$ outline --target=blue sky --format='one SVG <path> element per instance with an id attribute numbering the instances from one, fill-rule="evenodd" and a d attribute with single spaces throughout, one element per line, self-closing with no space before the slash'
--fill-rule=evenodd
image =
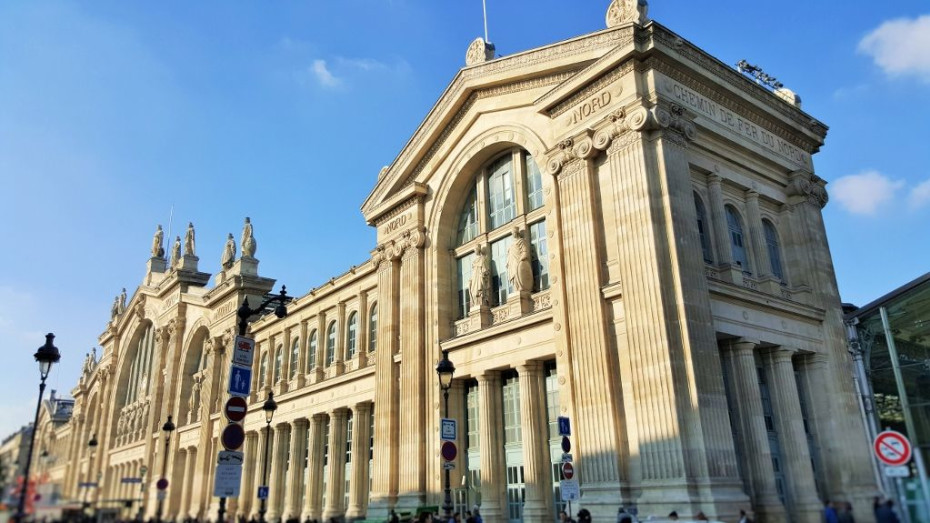
<path id="1" fill-rule="evenodd" d="M 31 420 L 38 378 L 31 353 L 54 331 L 64 359 L 49 379 L 50 386 L 67 393 L 76 382 L 82 360 L 106 325 L 113 297 L 124 287 L 131 291 L 141 281 L 155 224 L 167 226 L 173 208 L 172 236 L 192 220 L 196 227 L 201 271 L 216 272 L 226 233 L 239 234 L 243 216 L 251 216 L 259 246 L 260 270 L 299 295 L 367 258 L 375 237 L 358 212 L 382 166 L 390 163 L 461 65 L 469 42 L 482 33 L 481 0 L 283 0 L 275 2 L 163 2 L 6 0 L 0 4 L 0 174 L 5 202 L 0 211 L 4 251 L 0 259 L 0 331 L 8 373 L 0 384 L 0 436 Z M 832 184 L 825 215 L 843 300 L 862 304 L 929 270 L 930 172 L 930 9 L 924 1 L 908 0 L 882 4 L 864 0 L 808 2 L 797 6 L 729 0 L 713 2 L 654 0 L 649 15 L 728 64 L 744 58 L 760 66 L 802 96 L 805 110 L 831 126 L 826 145 L 815 158 L 816 172 Z M 603 28 L 608 0 L 488 0 L 490 38 L 505 55 Z"/>

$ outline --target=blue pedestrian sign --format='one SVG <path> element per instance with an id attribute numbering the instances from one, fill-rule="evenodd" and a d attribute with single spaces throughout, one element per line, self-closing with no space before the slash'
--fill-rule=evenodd
<path id="1" fill-rule="evenodd" d="M 250 392 L 252 372 L 251 369 L 240 367 L 233 365 L 230 368 L 228 391 L 229 394 L 235 396 L 248 396 Z"/>
<path id="2" fill-rule="evenodd" d="M 267 486 L 259 486 L 258 488 L 257 495 L 258 499 L 263 500 L 264 500 L 268 499 L 269 495 L 269 487 Z"/>
<path id="3" fill-rule="evenodd" d="M 558 436 L 571 436 L 571 430 L 570 419 L 564 416 L 560 416 L 557 418 L 558 422 Z"/>

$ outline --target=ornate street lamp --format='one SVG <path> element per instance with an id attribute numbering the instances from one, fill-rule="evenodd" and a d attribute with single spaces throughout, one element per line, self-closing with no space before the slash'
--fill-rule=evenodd
<path id="1" fill-rule="evenodd" d="M 160 523 L 162 515 L 165 495 L 166 497 L 167 481 L 166 475 L 167 473 L 167 466 L 171 432 L 173 432 L 176 428 L 172 421 L 172 417 L 170 414 L 162 428 L 165 434 L 165 447 L 163 459 L 163 465 L 158 487 L 165 486 L 165 489 L 161 489 L 159 490 L 156 514 L 156 522 Z"/>
<path id="2" fill-rule="evenodd" d="M 260 304 L 258 308 L 252 309 L 249 305 L 248 298 L 244 299 L 243 303 L 237 311 L 238 323 L 238 336 L 245 336 L 249 318 L 253 315 L 261 311 L 271 303 L 276 301 L 279 303 L 274 310 L 275 316 L 280 319 L 287 316 L 286 304 L 289 300 L 286 291 L 286 286 L 282 285 L 281 290 L 278 295 L 270 297 Z"/>
<path id="3" fill-rule="evenodd" d="M 267 489 L 268 479 L 268 462 L 269 458 L 268 454 L 271 435 L 270 425 L 272 421 L 274 414 L 277 409 L 277 404 L 273 398 L 273 393 L 269 392 L 267 400 L 264 403 L 262 409 L 265 413 L 266 425 L 264 449 L 263 470 L 262 478 L 263 484 Z M 264 523 L 267 504 L 267 498 L 260 499 L 259 518 L 259 523 Z"/>
<path id="4" fill-rule="evenodd" d="M 437 364 L 436 370 L 439 380 L 440 387 L 443 393 L 444 401 L 445 417 L 449 417 L 449 390 L 452 384 L 455 367 L 448 357 L 448 350 L 442 350 L 443 357 Z M 447 467 L 444 472 L 444 499 L 443 508 L 446 521 L 451 518 L 453 508 L 451 494 L 451 488 L 450 471 Z"/>
<path id="5" fill-rule="evenodd" d="M 21 523 L 25 517 L 25 505 L 28 488 L 28 484 L 33 453 L 36 433 L 38 429 L 38 423 L 42 400 L 46 384 L 46 380 L 53 364 L 60 360 L 60 355 L 59 351 L 53 344 L 54 334 L 50 333 L 46 335 L 46 343 L 41 347 L 37 351 L 34 355 L 35 360 L 39 363 L 40 377 L 40 393 L 36 408 L 35 417 L 31 434 L 24 475 L 24 483 L 18 504 L 15 520 Z"/>

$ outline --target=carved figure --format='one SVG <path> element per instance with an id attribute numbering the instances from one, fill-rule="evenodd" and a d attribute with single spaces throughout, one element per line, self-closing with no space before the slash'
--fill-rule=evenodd
<path id="1" fill-rule="evenodd" d="M 161 225 L 159 224 L 153 238 L 151 250 L 151 254 L 153 258 L 163 258 L 165 253 L 163 246 L 163 240 L 164 234 Z"/>
<path id="2" fill-rule="evenodd" d="M 472 271 L 468 289 L 471 299 L 472 307 L 480 307 L 489 305 L 488 295 L 488 291 L 490 280 L 490 271 L 488 265 L 487 259 L 480 245 L 475 248 L 474 257 L 471 269 Z"/>
<path id="3" fill-rule="evenodd" d="M 638 25 L 642 25 L 647 21 L 648 5 L 647 0 L 613 0 L 609 6 L 606 16 L 606 24 L 609 29 L 625 23 L 634 23 Z"/>
<path id="4" fill-rule="evenodd" d="M 195 256 L 195 231 L 192 222 L 189 222 L 185 237 L 184 248 L 184 255 Z"/>
<path id="5" fill-rule="evenodd" d="M 246 216 L 240 243 L 243 257 L 254 257 L 257 248 L 257 244 L 253 235 L 253 229 L 249 217 Z"/>
<path id="6" fill-rule="evenodd" d="M 228 233 L 228 238 L 226 242 L 221 260 L 221 266 L 225 269 L 229 268 L 234 264 L 236 253 L 236 245 L 232 233 Z"/>
<path id="7" fill-rule="evenodd" d="M 479 37 L 474 40 L 469 46 L 466 52 L 466 66 L 469 66 L 493 60 L 496 48 L 493 44 Z"/>
<path id="8" fill-rule="evenodd" d="M 111 321 L 115 320 L 119 314 L 119 296 L 116 296 L 111 307 Z"/>
<path id="9" fill-rule="evenodd" d="M 121 294 L 119 296 L 119 301 L 118 312 L 120 315 L 124 313 L 126 309 L 127 299 L 127 293 L 125 288 L 122 288 Z"/>
<path id="10" fill-rule="evenodd" d="M 531 263 L 531 249 L 522 232 L 517 227 L 513 227 L 513 241 L 508 251 L 507 268 L 508 277 L 514 293 L 532 292 L 533 286 L 533 279 Z"/>
<path id="11" fill-rule="evenodd" d="M 176 268 L 181 267 L 181 241 L 180 236 L 176 236 L 176 239 L 173 246 L 172 250 L 171 259 L 172 265 Z"/>

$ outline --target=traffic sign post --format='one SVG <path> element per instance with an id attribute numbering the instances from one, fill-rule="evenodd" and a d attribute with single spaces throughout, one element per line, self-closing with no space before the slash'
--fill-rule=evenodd
<path id="1" fill-rule="evenodd" d="M 158 491 L 164 491 L 168 489 L 169 483 L 168 479 L 164 478 L 160 478 L 156 483 L 156 487 Z"/>
<path id="2" fill-rule="evenodd" d="M 457 438 L 457 423 L 455 419 L 443 418 L 441 419 L 440 436 L 441 441 L 455 441 Z"/>
<path id="3" fill-rule="evenodd" d="M 887 430 L 880 433 L 875 439 L 873 445 L 873 449 L 877 458 L 885 464 L 891 467 L 898 467 L 904 465 L 910 461 L 912 453 L 911 445 L 907 437 L 899 432 L 890 430 Z"/>
<path id="4" fill-rule="evenodd" d="M 454 442 L 450 441 L 443 441 L 441 448 L 441 455 L 444 460 L 448 462 L 454 461 L 457 456 L 457 448 Z"/>
<path id="5" fill-rule="evenodd" d="M 233 451 L 241 448 L 245 438 L 245 433 L 242 425 L 235 423 L 230 423 L 223 431 L 221 437 L 221 443 L 227 451 Z"/>
<path id="6" fill-rule="evenodd" d="M 219 451 L 218 461 L 215 473 L 214 488 L 214 496 L 223 498 L 226 497 L 238 497 L 240 493 L 241 477 L 242 477 L 243 453 L 234 451 Z"/>
<path id="7" fill-rule="evenodd" d="M 558 424 L 558 436 L 571 436 L 571 426 L 569 418 L 564 416 L 560 416 L 557 418 Z"/>
<path id="8" fill-rule="evenodd" d="M 574 479 L 566 479 L 560 481 L 559 486 L 562 500 L 567 502 L 576 501 L 580 498 L 580 486 L 578 480 Z"/>
<path id="9" fill-rule="evenodd" d="M 269 496 L 269 487 L 267 486 L 259 486 L 257 490 L 257 495 L 258 499 L 263 500 L 267 500 Z"/>
<path id="10" fill-rule="evenodd" d="M 233 364 L 248 368 L 251 368 L 253 363 L 255 341 L 253 339 L 242 336 L 236 336 L 234 342 L 234 346 L 232 362 Z"/>
<path id="11" fill-rule="evenodd" d="M 228 420 L 231 422 L 237 423 L 243 421 L 247 412 L 247 403 L 245 399 L 239 396 L 231 396 L 225 404 L 224 412 Z"/>
<path id="12" fill-rule="evenodd" d="M 567 462 L 562 464 L 562 475 L 566 480 L 570 480 L 574 478 L 574 468 L 572 463 Z"/>
<path id="13" fill-rule="evenodd" d="M 228 394 L 235 396 L 242 396 L 244 397 L 250 395 L 252 371 L 250 368 L 245 368 L 233 365 L 230 368 L 229 382 L 228 387 Z"/>

